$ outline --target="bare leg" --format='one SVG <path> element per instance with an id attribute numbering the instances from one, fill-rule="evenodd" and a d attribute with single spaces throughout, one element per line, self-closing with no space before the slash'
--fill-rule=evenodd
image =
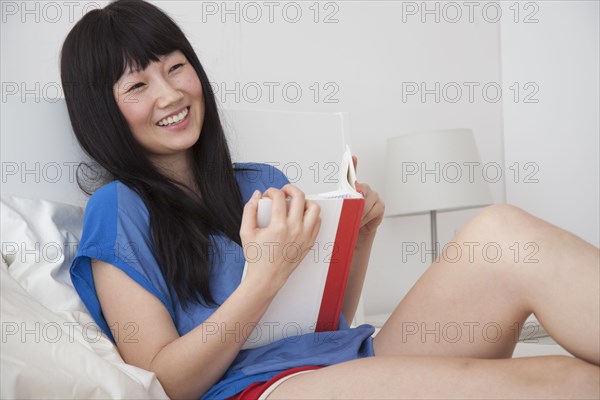
<path id="1" fill-rule="evenodd" d="M 291 378 L 283 383 L 270 395 L 269 399 L 319 399 L 324 398 L 365 399 L 371 398 L 504 399 L 563 399 L 570 398 L 591 399 L 600 397 L 600 368 L 592 363 L 599 364 L 599 305 L 600 289 L 598 249 L 569 233 L 511 206 L 494 206 L 487 208 L 461 230 L 454 240 L 463 249 L 463 255 L 457 259 L 450 246 L 419 280 L 399 305 L 375 339 L 375 357 L 345 362 Z M 510 359 L 522 324 L 533 311 L 555 340 L 582 360 L 563 356 L 551 356 Z M 493 250 L 498 248 L 502 253 L 497 260 Z M 468 245 L 475 250 L 470 256 Z M 484 246 L 489 250 L 483 257 Z"/>
<path id="2" fill-rule="evenodd" d="M 503 399 L 598 399 L 600 395 L 600 368 L 581 360 L 565 356 L 554 356 L 493 360 L 449 357 L 408 356 L 394 357 L 376 356 L 338 364 L 293 377 L 281 384 L 268 396 L 268 400 L 281 399 Z"/>
<path id="3" fill-rule="evenodd" d="M 403 299 L 374 341 L 375 355 L 427 355 L 484 358 L 511 358 L 523 322 L 533 312 L 552 337 L 561 345 L 575 356 L 595 364 L 600 365 L 600 262 L 598 249 L 572 234 L 509 205 L 496 205 L 485 209 L 459 231 L 450 246 L 446 246 L 438 258 Z"/>

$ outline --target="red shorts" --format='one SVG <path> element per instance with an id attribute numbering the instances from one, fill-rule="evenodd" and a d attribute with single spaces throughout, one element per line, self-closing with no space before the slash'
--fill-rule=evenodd
<path id="1" fill-rule="evenodd" d="M 272 385 L 281 379 L 289 375 L 302 371 L 312 370 L 322 368 L 322 366 L 303 366 L 290 369 L 282 372 L 274 376 L 266 382 L 255 382 L 249 385 L 248 387 L 238 394 L 227 399 L 228 400 L 256 400 Z"/>

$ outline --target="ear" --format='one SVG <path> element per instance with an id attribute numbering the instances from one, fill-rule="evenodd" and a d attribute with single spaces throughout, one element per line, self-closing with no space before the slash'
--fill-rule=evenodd
<path id="1" fill-rule="evenodd" d="M 352 158 L 352 160 L 354 165 L 355 173 L 357 170 L 357 165 L 358 161 L 357 157 L 353 155 Z"/>

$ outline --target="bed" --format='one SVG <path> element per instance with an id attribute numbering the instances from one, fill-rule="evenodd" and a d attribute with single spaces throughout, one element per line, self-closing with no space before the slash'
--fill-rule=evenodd
<path id="1" fill-rule="evenodd" d="M 0 398 L 168 398 L 154 373 L 124 363 L 112 342 L 99 330 L 72 286 L 68 270 L 79 240 L 86 197 L 79 191 L 74 179 L 74 166 L 84 158 L 71 133 L 64 102 L 21 102 L 17 99 L 3 104 L 1 127 L 2 143 L 1 249 L 2 253 L 0 302 L 2 331 Z M 549 354 L 570 354 L 552 341 L 532 317 L 515 352 L 516 357 Z M 267 114 L 256 111 L 239 111 L 226 119 L 231 123 L 241 122 L 248 127 L 251 120 L 259 121 L 267 118 L 301 130 L 307 116 L 288 113 Z M 315 115 L 311 122 L 332 132 L 331 126 L 344 126 L 344 116 L 339 114 Z M 263 148 L 254 141 L 245 142 L 243 138 L 233 139 L 239 148 Z M 382 317 L 373 316 L 366 320 L 377 326 L 383 322 Z M 272 155 L 260 154 L 261 159 L 279 162 Z M 333 142 L 338 141 L 341 130 L 331 136 Z M 236 154 L 240 162 L 251 154 Z M 269 128 L 276 133 L 276 123 Z M 288 155 L 278 154 L 283 161 Z M 276 134 L 268 140 L 277 140 Z M 265 130 L 255 129 L 266 135 Z"/>

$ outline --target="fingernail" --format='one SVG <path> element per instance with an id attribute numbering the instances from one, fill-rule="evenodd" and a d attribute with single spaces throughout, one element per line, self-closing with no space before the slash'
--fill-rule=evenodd
<path id="1" fill-rule="evenodd" d="M 260 191 L 259 190 L 255 190 L 252 196 L 252 199 L 258 199 L 260 195 Z"/>

